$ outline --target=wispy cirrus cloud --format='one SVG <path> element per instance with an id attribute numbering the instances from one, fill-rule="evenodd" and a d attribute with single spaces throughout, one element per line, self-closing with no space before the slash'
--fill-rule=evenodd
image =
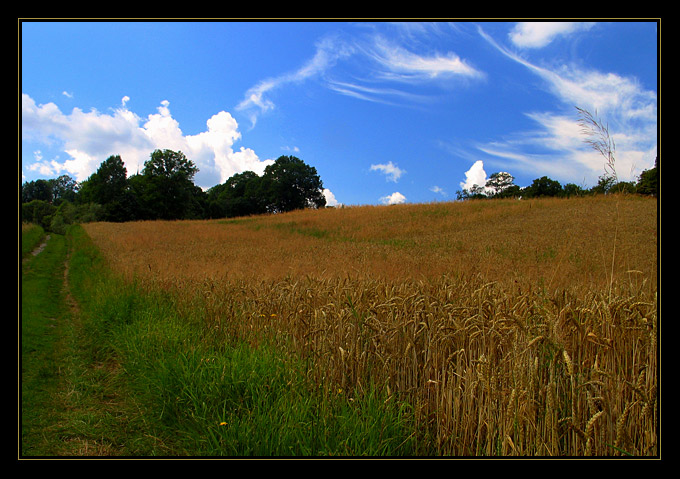
<path id="1" fill-rule="evenodd" d="M 595 22 L 539 22 L 535 21 L 531 22 L 518 22 L 509 34 L 509 37 L 513 44 L 521 48 L 541 48 L 547 45 L 559 36 L 566 36 L 579 31 L 583 31 L 591 29 L 595 24 Z"/>
<path id="2" fill-rule="evenodd" d="M 657 96 L 655 92 L 644 89 L 634 77 L 626 77 L 615 73 L 584 69 L 576 65 L 564 63 L 559 67 L 548 67 L 539 65 L 502 46 L 478 27 L 479 34 L 506 57 L 522 65 L 543 80 L 545 87 L 563 106 L 559 111 L 525 112 L 526 116 L 535 122 L 537 128 L 532 131 L 516 132 L 505 139 L 478 146 L 480 150 L 491 156 L 513 162 L 514 166 L 530 171 L 537 170 L 560 177 L 584 177 L 591 182 L 601 175 L 603 170 L 602 158 L 583 143 L 584 136 L 578 122 L 575 106 L 583 108 L 604 119 L 617 146 L 617 172 L 620 180 L 633 181 L 642 170 L 653 166 L 656 149 L 657 125 Z M 513 32 L 524 32 L 525 39 L 515 38 L 515 42 L 521 45 L 541 46 L 558 34 L 565 35 L 588 26 L 543 25 L 523 26 L 517 27 Z M 529 28 L 533 28 L 534 41 L 528 41 Z"/>
<path id="3" fill-rule="evenodd" d="M 393 39 L 377 33 L 349 38 L 340 34 L 327 36 L 317 42 L 314 56 L 301 67 L 291 72 L 265 79 L 248 89 L 236 109 L 248 114 L 253 128 L 259 116 L 274 109 L 275 104 L 272 98 L 275 91 L 287 85 L 298 84 L 313 78 L 322 78 L 324 86 L 337 93 L 366 101 L 397 105 L 401 104 L 426 101 L 428 97 L 417 92 L 404 90 L 403 86 L 439 82 L 449 82 L 453 79 L 481 79 L 484 74 L 454 52 L 448 51 L 430 54 L 421 54 L 408 47 L 413 36 L 432 34 L 433 27 L 417 28 L 418 24 L 410 24 L 399 28 L 402 33 L 408 31 L 408 35 L 396 35 Z M 336 67 L 340 62 L 351 60 L 360 67 L 350 75 Z"/>
<path id="4" fill-rule="evenodd" d="M 483 74 L 453 52 L 439 53 L 428 55 L 418 54 L 380 35 L 376 35 L 370 45 L 364 50 L 369 57 L 383 68 L 378 75 L 384 79 L 403 82 L 421 81 L 432 80 L 437 78 L 464 77 L 471 78 L 484 76 Z"/>
<path id="5" fill-rule="evenodd" d="M 247 91 L 243 100 L 236 106 L 236 110 L 246 112 L 249 116 L 251 123 L 251 127 L 254 127 L 260 114 L 265 113 L 273 109 L 276 104 L 266 96 L 275 90 L 289 84 L 300 83 L 313 77 L 321 75 L 330 68 L 340 59 L 353 54 L 351 46 L 336 39 L 331 35 L 320 40 L 316 46 L 315 55 L 300 68 L 291 72 L 263 80 Z"/>

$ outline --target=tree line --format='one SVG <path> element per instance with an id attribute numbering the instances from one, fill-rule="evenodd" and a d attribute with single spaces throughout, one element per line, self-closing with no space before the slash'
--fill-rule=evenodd
<path id="1" fill-rule="evenodd" d="M 647 195 L 658 197 L 659 191 L 659 159 L 657 155 L 654 168 L 643 171 L 636 181 L 623 182 L 617 180 L 615 175 L 606 173 L 599 177 L 597 184 L 591 188 L 585 188 L 573 183 L 562 185 L 557 181 L 545 176 L 533 180 L 532 184 L 526 187 L 520 187 L 514 183 L 514 178 L 510 173 L 504 172 L 492 173 L 483 185 L 474 185 L 470 188 L 456 191 L 457 200 L 477 199 L 510 198 L 568 197 L 615 193 L 625 193 Z"/>
<path id="2" fill-rule="evenodd" d="M 210 219 L 282 212 L 305 208 L 322 208 L 326 206 L 322 182 L 315 169 L 294 156 L 281 156 L 273 164 L 266 167 L 262 177 L 251 171 L 235 174 L 224 182 L 205 191 L 194 184 L 193 179 L 199 168 L 182 153 L 166 149 L 153 151 L 142 172 L 129 177 L 120 155 L 113 155 L 102 162 L 96 172 L 79 184 L 66 174 L 54 179 L 25 182 L 21 186 L 21 221 L 36 223 L 46 230 L 58 233 L 63 232 L 68 224 L 101 221 L 121 222 L 144 220 Z M 653 169 L 643 171 L 636 182 L 619 182 L 614 175 L 606 174 L 600 177 L 598 184 L 588 190 L 570 182 L 563 186 L 557 181 L 544 176 L 536 179 L 526 188 L 514 184 L 514 177 L 506 172 L 493 173 L 483 186 L 478 185 L 457 192 L 457 200 L 504 198 L 568 197 L 621 192 L 658 196 L 659 170 L 658 156 Z"/>
<path id="3" fill-rule="evenodd" d="M 102 162 L 96 172 L 79 184 L 67 175 L 47 180 L 40 179 L 21 184 L 21 221 L 35 223 L 50 231 L 61 233 L 68 224 L 96 221 L 118 222 L 147 220 L 208 219 L 281 212 L 304 208 L 322 208 L 326 205 L 322 182 L 315 169 L 294 156 L 281 156 L 272 164 L 267 166 L 262 177 L 251 171 L 236 174 L 223 183 L 204 191 L 192 182 L 199 169 L 180 151 L 156 149 L 152 152 L 141 173 L 129 176 L 120 155 L 113 155 Z"/>

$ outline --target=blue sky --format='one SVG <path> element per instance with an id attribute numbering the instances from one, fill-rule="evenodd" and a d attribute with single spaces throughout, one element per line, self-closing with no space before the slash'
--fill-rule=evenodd
<path id="1" fill-rule="evenodd" d="M 575 106 L 590 110 L 607 123 L 616 144 L 616 171 L 620 180 L 635 180 L 644 169 L 653 168 L 657 145 L 658 93 L 658 22 L 326 22 L 79 22 L 21 22 L 21 182 L 66 174 L 82 182 L 110 155 L 121 155 L 130 176 L 140 171 L 154 148 L 180 150 L 200 168 L 194 183 L 206 189 L 248 169 L 259 174 L 280 155 L 294 155 L 318 169 L 330 204 L 379 204 L 454 200 L 458 189 L 483 182 L 492 172 L 507 171 L 524 187 L 540 176 L 591 188 L 604 172 L 604 159 L 584 143 Z"/>

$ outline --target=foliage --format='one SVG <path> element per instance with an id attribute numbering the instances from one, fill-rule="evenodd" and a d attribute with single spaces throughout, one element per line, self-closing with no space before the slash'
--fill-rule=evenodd
<path id="1" fill-rule="evenodd" d="M 50 179 L 46 180 L 42 179 L 24 183 L 21 188 L 21 199 L 22 203 L 28 203 L 34 200 L 38 200 L 57 205 L 63 201 L 75 201 L 78 191 L 78 183 L 67 175 L 62 175 L 55 179 Z"/>
<path id="2" fill-rule="evenodd" d="M 486 188 L 490 189 L 491 196 L 497 196 L 512 186 L 514 186 L 514 177 L 506 172 L 498 172 L 490 175 L 489 179 L 486 182 Z"/>
<path id="3" fill-rule="evenodd" d="M 656 196 L 659 196 L 659 159 L 657 155 L 655 162 L 655 166 L 651 169 L 643 171 L 639 178 L 637 186 L 637 192 L 641 194 Z"/>
<path id="4" fill-rule="evenodd" d="M 545 196 L 549 197 L 560 196 L 562 191 L 560 183 L 545 176 L 543 177 L 533 180 L 532 184 L 523 191 L 527 197 L 532 197 L 536 198 Z"/>
<path id="5" fill-rule="evenodd" d="M 322 208 L 326 206 L 322 182 L 315 168 L 292 156 L 282 156 L 266 168 L 262 177 L 251 171 L 234 174 L 222 184 L 216 185 L 205 192 L 192 182 L 199 168 L 181 152 L 157 149 L 152 152 L 141 173 L 128 177 L 122 158 L 118 155 L 112 155 L 102 162 L 96 172 L 80 184 L 66 175 L 50 180 L 38 179 L 21 185 L 21 220 L 35 223 L 48 230 L 62 231 L 70 224 L 97 221 L 121 222 L 139 220 L 156 220 L 228 218 L 269 213 L 278 213 L 307 208 Z M 557 181 L 544 176 L 534 180 L 530 186 L 522 187 L 514 184 L 514 177 L 508 172 L 494 172 L 486 182 L 457 192 L 457 200 L 553 197 L 568 197 L 622 192 L 658 196 L 659 192 L 658 156 L 654 168 L 643 172 L 637 182 L 618 182 L 614 171 L 613 144 L 608 143 L 606 127 L 583 110 L 584 123 L 598 133 L 589 135 L 588 143 L 608 156 L 608 163 L 596 186 L 589 189 L 570 183 L 563 186 Z"/>
<path id="6" fill-rule="evenodd" d="M 211 218 L 218 218 L 244 216 L 248 216 L 266 212 L 264 201 L 261 200 L 260 191 L 260 177 L 255 173 L 251 171 L 246 171 L 234 175 L 221 185 L 217 185 L 207 191 L 208 215 Z"/>
<path id="7" fill-rule="evenodd" d="M 66 175 L 50 180 L 41 179 L 24 183 L 21 187 L 22 219 L 62 233 L 67 225 L 80 222 L 97 221 L 121 222 L 137 220 L 163 220 L 219 218 L 283 212 L 303 208 L 323 208 L 325 204 L 322 182 L 315 169 L 294 156 L 282 156 L 266 168 L 262 177 L 251 171 L 234 174 L 224 183 L 210 188 L 206 193 L 192 182 L 199 168 L 181 152 L 157 149 L 152 152 L 141 173 L 128 177 L 122 158 L 118 155 L 112 155 L 102 162 L 96 172 L 79 184 Z M 56 208 L 61 205 L 68 205 L 63 211 Z"/>
<path id="8" fill-rule="evenodd" d="M 116 155 L 108 158 L 102 163 L 96 172 L 91 175 L 88 179 L 81 183 L 79 193 L 79 202 L 84 203 L 92 203 L 102 205 L 103 209 L 99 219 L 106 221 L 124 221 L 130 217 L 131 199 L 129 193 L 127 181 L 127 171 L 120 156 Z"/>
<path id="9" fill-rule="evenodd" d="M 315 168 L 307 165 L 301 160 L 293 156 L 280 156 L 273 165 L 267 166 L 261 181 L 261 192 L 265 202 L 265 209 L 269 212 L 284 212 L 307 208 L 324 208 L 326 201 L 322 193 L 323 186 Z"/>
<path id="10" fill-rule="evenodd" d="M 138 183 L 138 200 L 141 204 L 141 210 L 145 212 L 143 219 L 162 219 L 167 220 L 194 217 L 195 207 L 194 197 L 197 193 L 193 178 L 198 169 L 192 161 L 188 160 L 182 152 L 176 152 L 165 149 L 152 152 L 150 159 L 145 162 L 145 166 Z"/>

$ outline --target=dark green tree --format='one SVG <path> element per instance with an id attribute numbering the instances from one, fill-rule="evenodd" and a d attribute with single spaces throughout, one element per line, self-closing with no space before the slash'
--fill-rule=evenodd
<path id="1" fill-rule="evenodd" d="M 562 193 L 563 196 L 568 197 L 583 196 L 587 193 L 582 187 L 573 183 L 568 183 L 563 186 Z"/>
<path id="2" fill-rule="evenodd" d="M 120 156 L 112 155 L 101 163 L 97 171 L 81 184 L 79 199 L 81 203 L 92 203 L 102 205 L 102 219 L 106 221 L 125 221 L 133 218 L 133 205 L 128 189 L 127 171 Z"/>
<path id="3" fill-rule="evenodd" d="M 659 192 L 659 160 L 657 155 L 655 160 L 655 164 L 654 168 L 642 172 L 638 180 L 637 187 L 638 194 L 658 196 Z"/>
<path id="4" fill-rule="evenodd" d="M 40 179 L 33 181 L 24 183 L 21 188 L 21 199 L 22 203 L 27 203 L 37 199 L 57 206 L 63 201 L 75 201 L 78 194 L 79 185 L 74 179 L 67 175 L 62 175 L 55 179 Z"/>
<path id="5" fill-rule="evenodd" d="M 166 220 L 188 218 L 200 216 L 200 189 L 193 184 L 194 175 L 198 172 L 198 168 L 181 151 L 177 152 L 168 149 L 162 150 L 157 149 L 151 154 L 150 159 L 146 161 L 141 177 L 135 180 L 133 192 L 141 209 L 142 216 L 146 219 L 162 219 Z"/>
<path id="6" fill-rule="evenodd" d="M 266 212 L 265 204 L 260 195 L 260 182 L 261 178 L 255 173 L 251 171 L 247 171 L 233 175 L 226 182 L 210 189 L 207 194 L 208 209 L 210 216 L 214 218 L 225 217 L 247 216 Z"/>
<path id="7" fill-rule="evenodd" d="M 52 186 L 52 194 L 53 198 L 52 200 L 55 205 L 59 205 L 62 201 L 74 202 L 77 197 L 79 189 L 79 185 L 74 179 L 67 175 L 62 175 L 55 179 L 48 180 Z"/>
<path id="8" fill-rule="evenodd" d="M 487 199 L 488 197 L 484 192 L 484 187 L 477 184 L 473 184 L 469 189 L 462 188 L 464 189 L 456 191 L 456 196 L 458 200 L 483 199 Z"/>
<path id="9" fill-rule="evenodd" d="M 322 208 L 327 204 L 322 192 L 323 184 L 315 168 L 308 165 L 298 158 L 293 156 L 281 156 L 271 165 L 267 166 L 259 184 L 259 195 L 264 201 L 265 210 L 269 212 L 283 212 L 306 208 Z"/>
<path id="10" fill-rule="evenodd" d="M 613 188 L 616 183 L 616 179 L 615 177 L 606 174 L 599 176 L 597 185 L 593 186 L 589 191 L 593 194 L 607 194 Z"/>
<path id="11" fill-rule="evenodd" d="M 24 183 L 21 188 L 22 203 L 28 203 L 34 200 L 39 200 L 51 204 L 53 200 L 53 184 L 49 180 L 41 179 L 37 179 L 37 180 Z"/>
<path id="12" fill-rule="evenodd" d="M 533 180 L 532 184 L 523 190 L 523 195 L 530 197 L 547 197 L 560 196 L 562 192 L 562 187 L 560 183 L 545 176 Z"/>
<path id="13" fill-rule="evenodd" d="M 39 225 L 46 230 L 49 230 L 52 216 L 56 211 L 57 207 L 46 201 L 38 199 L 34 199 L 28 202 L 22 203 L 22 216 L 21 218 L 22 222 L 34 223 Z"/>

